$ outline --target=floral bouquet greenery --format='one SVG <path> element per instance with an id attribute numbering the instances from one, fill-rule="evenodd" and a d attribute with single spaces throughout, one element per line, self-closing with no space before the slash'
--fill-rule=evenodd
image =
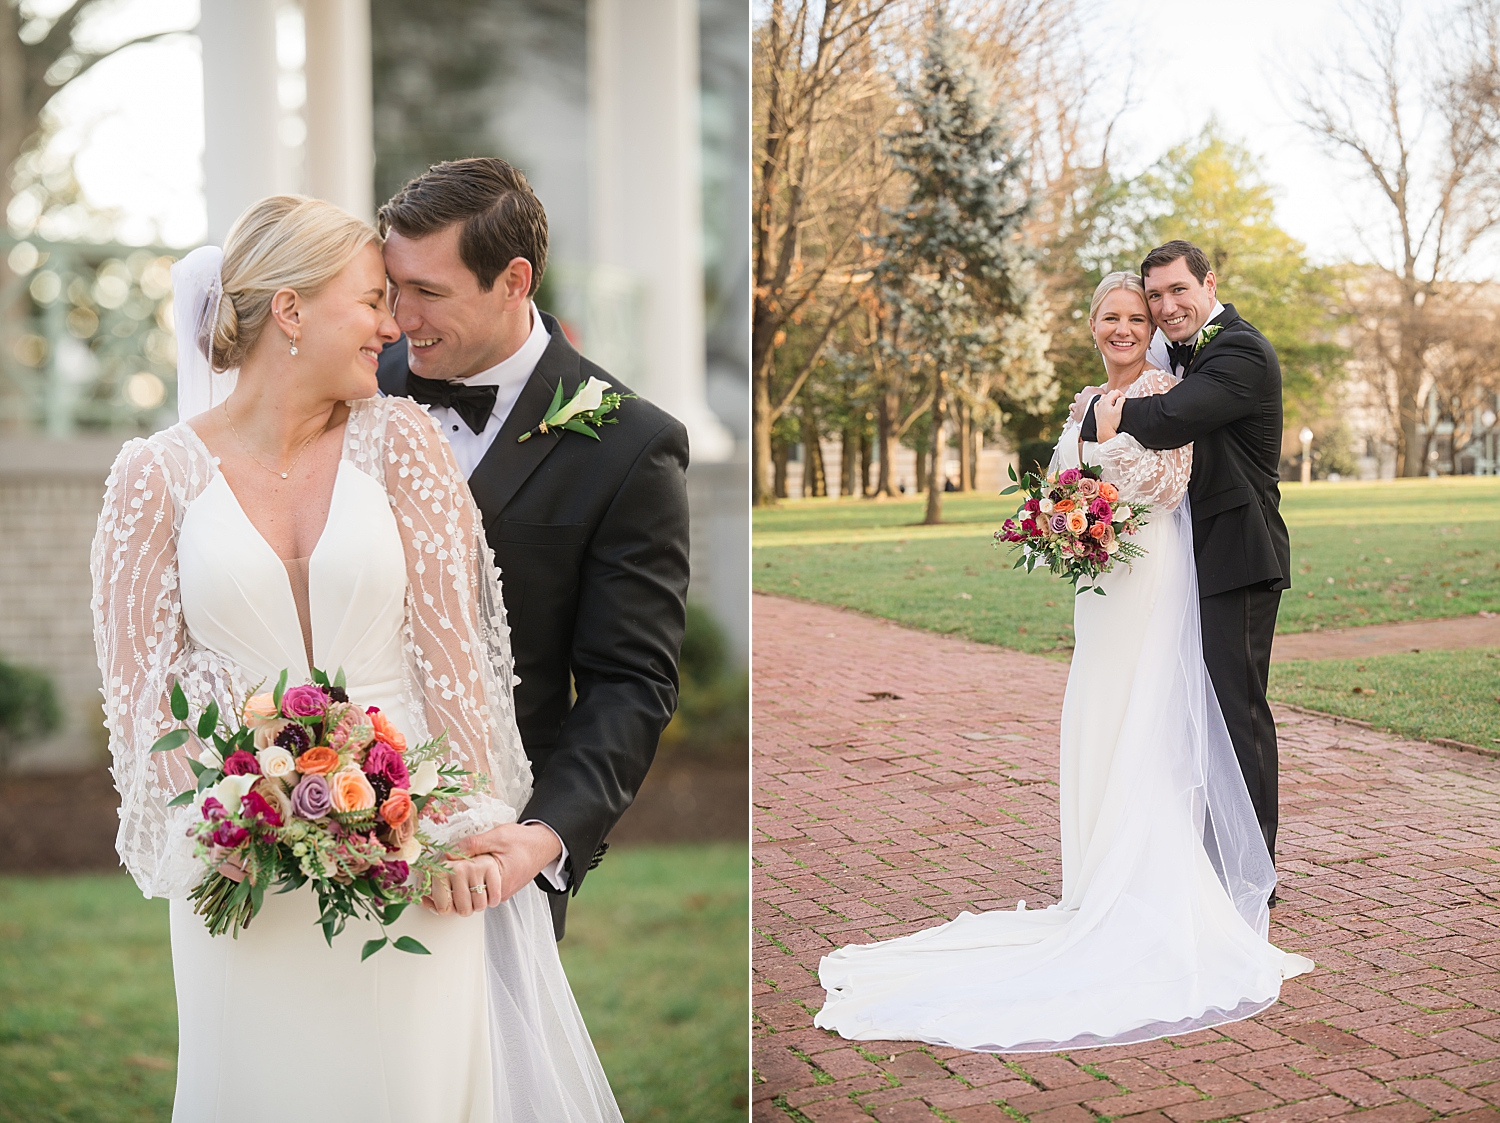
<path id="1" fill-rule="evenodd" d="M 1023 493 L 1026 497 L 1014 517 L 1007 520 L 994 536 L 997 546 L 1003 542 L 1018 548 L 1019 555 L 1013 568 L 1025 568 L 1028 573 L 1042 566 L 1073 584 L 1076 594 L 1091 590 L 1104 596 L 1097 577 L 1110 571 L 1118 560 L 1128 562 L 1144 555 L 1144 549 L 1125 539 L 1146 525 L 1147 505 L 1122 503 L 1116 486 L 1101 479 L 1100 468 L 1086 465 L 1045 476 L 1026 472 L 1018 481 L 1014 468 L 1008 473 L 1015 483 L 1000 494 Z M 1085 579 L 1093 584 L 1078 587 Z"/>
<path id="2" fill-rule="evenodd" d="M 446 733 L 414 748 L 377 707 L 362 708 L 349 702 L 341 670 L 333 681 L 314 668 L 313 683 L 288 688 L 285 669 L 271 693 L 253 693 L 239 708 L 234 724 L 224 720 L 215 701 L 189 724 L 189 703 L 178 684 L 169 698 L 172 716 L 186 726 L 159 737 L 151 752 L 178 750 L 197 734 L 199 752 L 187 758 L 198 784 L 173 798 L 171 806 L 192 804 L 201 815 L 189 832 L 209 872 L 189 897 L 213 936 L 246 928 L 260 909 L 268 885 L 286 893 L 310 885 L 319 898 L 321 926 L 329 945 L 352 915 L 380 924 L 382 937 L 365 942 L 362 959 L 392 942 L 384 928 L 425 895 L 451 855 L 431 842 L 422 824 L 444 822 L 456 799 L 474 790 L 474 774 L 448 762 Z M 422 943 L 405 934 L 392 941 L 398 950 L 429 955 Z M 229 861 L 245 871 L 239 882 L 219 871 Z"/>

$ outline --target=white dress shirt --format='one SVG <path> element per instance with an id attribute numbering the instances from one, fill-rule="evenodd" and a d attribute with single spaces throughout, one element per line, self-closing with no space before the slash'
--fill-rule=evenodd
<path id="1" fill-rule="evenodd" d="M 498 388 L 495 403 L 485 428 L 475 434 L 454 409 L 432 405 L 428 411 L 440 425 L 452 448 L 456 461 L 467 479 L 486 455 L 550 342 L 550 337 L 534 304 L 530 307 L 531 331 L 522 346 L 509 357 L 492 367 L 460 381 L 468 385 L 494 385 Z M 558 891 L 567 890 L 568 884 L 565 872 L 568 855 L 566 843 L 558 836 L 562 848 L 559 857 L 541 871 L 541 875 Z M 528 819 L 523 826 L 540 821 Z"/>
<path id="2" fill-rule="evenodd" d="M 1148 350 L 1147 365 L 1171 373 L 1180 378 L 1185 371 L 1181 364 L 1174 368 L 1171 364 L 1168 346 L 1169 342 L 1161 330 L 1157 328 Z M 1199 330 L 1210 323 L 1224 311 L 1224 306 L 1216 300 L 1215 306 Z"/>
<path id="3" fill-rule="evenodd" d="M 488 451 L 550 342 L 550 336 L 533 303 L 530 310 L 531 329 L 527 338 L 516 352 L 489 369 L 456 381 L 473 386 L 493 385 L 497 387 L 495 403 L 485 428 L 475 434 L 454 409 L 436 406 L 430 407 L 429 412 L 438 421 L 452 448 L 457 461 L 466 478 L 470 476 Z"/>

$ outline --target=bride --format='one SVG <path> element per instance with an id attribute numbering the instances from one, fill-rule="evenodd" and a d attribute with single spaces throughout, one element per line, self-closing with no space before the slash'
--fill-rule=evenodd
<path id="1" fill-rule="evenodd" d="M 173 725 L 166 700 L 175 681 L 197 710 L 214 698 L 223 710 L 286 667 L 292 684 L 310 681 L 310 668 L 344 669 L 350 701 L 379 707 L 413 745 L 447 729 L 454 761 L 490 781 L 447 821 L 445 844 L 514 820 L 530 794 L 531 776 L 514 720 L 512 655 L 498 581 L 467 486 L 434 422 L 409 399 L 377 397 L 376 357 L 399 333 L 385 305 L 385 275 L 376 231 L 327 202 L 278 195 L 254 204 L 232 228 L 224 250 L 197 249 L 173 270 L 179 348 L 179 423 L 123 447 L 111 472 L 91 559 L 95 637 L 103 674 L 114 779 L 122 797 L 118 852 L 146 896 L 168 896 L 180 1039 L 174 1122 L 364 1119 L 396 1123 L 613 1122 L 621 1118 L 558 959 L 548 907 L 533 884 L 501 903 L 498 872 L 489 860 L 454 861 L 422 909 L 408 909 L 393 927 L 426 945 L 428 956 L 385 951 L 361 963 L 360 948 L 375 926 L 356 921 L 328 947 L 310 890 L 268 895 L 253 924 L 237 938 L 211 937 L 185 897 L 205 872 L 185 835 L 193 807 L 168 808 L 174 794 L 195 784 L 185 749 L 151 755 L 148 747 Z M 485 941 L 485 906 L 509 939 Z"/>
<path id="2" fill-rule="evenodd" d="M 1135 273 L 1106 275 L 1093 296 L 1089 324 L 1110 379 L 1098 413 L 1101 443 L 1083 446 L 1076 421 L 1067 424 L 1055 449 L 1051 471 L 1098 463 L 1125 503 L 1153 505 L 1148 524 L 1136 537 L 1146 556 L 1099 579 L 1107 595 L 1075 598 L 1075 648 L 1061 718 L 1059 796 L 1063 877 L 1061 900 L 1047 909 L 965 913 L 940 927 L 880 943 L 842 947 L 821 961 L 819 978 L 829 995 L 814 1023 L 856 1040 L 906 1039 L 981 1051 L 1049 1051 L 1141 1041 L 1249 1017 L 1275 1002 L 1282 980 L 1313 969 L 1310 961 L 1269 944 L 1267 903 L 1275 874 L 1202 659 L 1191 525 L 1185 495 L 1191 468 L 1192 447 L 1157 453 L 1107 426 L 1123 398 L 1166 392 L 1173 376 L 1145 365 L 1151 326 L 1143 286 Z"/>

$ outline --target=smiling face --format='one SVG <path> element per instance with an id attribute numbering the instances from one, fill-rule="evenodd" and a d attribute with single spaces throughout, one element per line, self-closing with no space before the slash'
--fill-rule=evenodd
<path id="1" fill-rule="evenodd" d="M 1143 279 L 1153 320 L 1171 342 L 1182 342 L 1192 338 L 1208 321 L 1216 302 L 1216 279 L 1210 270 L 1201 283 L 1192 273 L 1185 258 L 1178 258 L 1165 265 L 1152 268 Z"/>
<path id="2" fill-rule="evenodd" d="M 525 336 L 513 338 L 517 310 L 528 310 L 532 266 L 523 258 L 514 259 L 497 277 L 491 290 L 483 291 L 474 273 L 463 263 L 459 251 L 460 226 L 456 224 L 426 236 L 411 239 L 391 229 L 384 248 L 385 269 L 389 279 L 392 309 L 399 327 L 408 337 L 410 370 L 420 377 L 432 379 L 461 379 L 493 367 L 515 351 Z"/>
<path id="3" fill-rule="evenodd" d="M 267 343 L 274 348 L 286 348 L 289 331 L 296 331 L 298 354 L 292 361 L 300 369 L 315 371 L 329 383 L 317 389 L 328 398 L 347 401 L 371 397 L 379 391 L 376 373 L 381 348 L 399 338 L 399 331 L 387 308 L 384 268 L 379 248 L 373 242 L 365 246 L 338 275 L 313 297 L 305 298 L 290 290 L 280 290 L 273 299 L 273 317 L 281 331 L 267 332 Z"/>
<path id="4" fill-rule="evenodd" d="M 1109 367 L 1121 367 L 1144 361 L 1152 330 L 1151 320 L 1145 302 L 1137 291 L 1122 287 L 1108 292 L 1089 321 L 1090 329 L 1099 350 Z"/>

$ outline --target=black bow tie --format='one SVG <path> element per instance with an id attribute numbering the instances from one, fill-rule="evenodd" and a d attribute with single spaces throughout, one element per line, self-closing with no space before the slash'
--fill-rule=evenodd
<path id="1" fill-rule="evenodd" d="M 484 430 L 492 413 L 499 388 L 494 385 L 470 385 L 460 381 L 428 379 L 409 373 L 407 390 L 411 398 L 420 404 L 452 408 L 477 436 Z"/>
<path id="2" fill-rule="evenodd" d="M 1193 339 L 1178 343 L 1170 343 L 1168 346 L 1169 360 L 1173 368 L 1172 374 L 1180 366 L 1185 373 L 1192 360 L 1195 350 L 1196 335 Z"/>

